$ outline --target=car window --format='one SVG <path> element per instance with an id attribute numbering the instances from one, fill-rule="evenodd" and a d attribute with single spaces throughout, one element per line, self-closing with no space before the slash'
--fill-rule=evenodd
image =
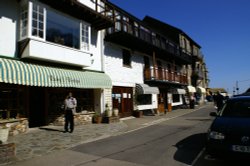
<path id="1" fill-rule="evenodd" d="M 232 117 L 250 117 L 250 100 L 241 100 L 236 101 L 231 101 L 226 103 L 220 113 L 221 116 Z"/>

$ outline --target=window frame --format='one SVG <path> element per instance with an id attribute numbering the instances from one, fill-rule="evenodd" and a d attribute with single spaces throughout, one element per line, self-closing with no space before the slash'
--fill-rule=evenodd
<path id="1" fill-rule="evenodd" d="M 27 2 L 21 4 L 21 8 L 23 8 L 27 10 L 27 19 L 26 17 L 27 22 L 26 27 L 22 25 L 25 20 L 22 19 L 22 15 L 21 10 L 19 14 L 20 19 L 19 30 L 19 42 L 28 38 L 42 41 L 47 43 L 51 43 L 65 47 L 72 49 L 81 50 L 79 51 L 84 51 L 88 52 L 90 50 L 91 40 L 91 25 L 88 23 L 82 20 L 77 19 L 71 16 L 58 11 L 54 9 L 50 8 L 43 4 L 38 2 Z M 46 32 L 47 22 L 47 11 L 49 10 L 58 14 L 65 17 L 75 20 L 79 23 L 79 49 L 62 44 L 54 42 L 48 41 L 46 40 L 47 30 Z M 43 10 L 43 27 L 42 31 L 43 33 L 43 37 L 39 37 L 39 35 L 35 36 L 32 34 L 33 28 L 33 14 L 34 6 L 37 5 Z M 88 27 L 86 28 L 88 31 L 87 35 L 87 39 L 88 43 L 83 41 L 82 39 L 83 27 Z M 27 31 L 25 35 L 21 35 L 23 34 L 23 30 Z M 25 28 L 27 29 L 25 30 L 24 28 Z"/>

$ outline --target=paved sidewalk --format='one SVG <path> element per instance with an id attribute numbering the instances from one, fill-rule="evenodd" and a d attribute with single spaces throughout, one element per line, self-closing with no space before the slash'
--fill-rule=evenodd
<path id="1" fill-rule="evenodd" d="M 39 156 L 43 156 L 55 152 L 61 152 L 72 147 L 85 143 L 112 136 L 134 131 L 139 129 L 165 121 L 197 110 L 199 107 L 195 109 L 181 109 L 175 110 L 166 114 L 159 115 L 153 116 L 144 116 L 141 118 L 136 118 L 130 117 L 125 119 L 121 119 L 121 121 L 116 123 L 106 124 L 91 124 L 76 126 L 73 133 L 63 133 L 63 126 L 47 126 L 43 128 L 34 128 L 30 129 L 27 133 L 14 136 L 9 138 L 8 142 L 14 142 L 16 145 L 16 158 L 12 159 L 8 164 L 9 165 L 34 158 L 39 158 Z M 1 165 L 7 165 L 5 164 L 0 164 Z M 207 105 L 201 106 L 203 107 Z"/>

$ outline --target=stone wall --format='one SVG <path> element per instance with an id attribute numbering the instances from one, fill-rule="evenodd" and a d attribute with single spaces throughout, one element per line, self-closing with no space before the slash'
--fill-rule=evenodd
<path id="1" fill-rule="evenodd" d="M 74 116 L 74 123 L 77 127 L 77 125 L 82 125 L 92 123 L 92 117 L 94 114 L 94 112 L 87 112 L 85 113 L 76 113 Z M 64 124 L 64 115 L 62 115 L 56 119 L 53 123 L 53 125 L 58 126 L 63 126 Z"/>
<path id="2" fill-rule="evenodd" d="M 0 127 L 5 126 L 3 127 L 8 127 L 9 129 L 9 135 L 12 136 L 18 135 L 18 134 L 27 132 L 29 128 L 29 126 L 28 119 L 26 118 L 19 118 L 21 119 L 16 119 L 4 120 L 0 121 Z"/>

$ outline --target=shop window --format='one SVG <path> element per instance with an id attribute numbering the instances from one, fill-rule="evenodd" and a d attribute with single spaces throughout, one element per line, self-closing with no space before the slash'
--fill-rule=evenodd
<path id="1" fill-rule="evenodd" d="M 123 52 L 123 66 L 131 67 L 131 54 L 129 50 L 123 50 L 122 54 Z"/>
<path id="2" fill-rule="evenodd" d="M 173 94 L 173 103 L 180 102 L 180 95 L 178 94 Z"/>
<path id="3" fill-rule="evenodd" d="M 138 95 L 136 99 L 137 100 L 137 104 L 140 105 L 148 105 L 152 104 L 152 95 L 150 94 L 145 94 L 141 95 Z"/>
<path id="4" fill-rule="evenodd" d="M 22 92 L 23 91 L 19 91 L 16 89 L 1 89 L 0 94 L 0 120 L 3 119 L 16 119 L 18 115 L 19 117 L 20 115 L 24 116 L 25 115 L 24 111 L 24 107 L 22 104 L 25 102 L 21 100 L 25 99 L 24 98 Z"/>

